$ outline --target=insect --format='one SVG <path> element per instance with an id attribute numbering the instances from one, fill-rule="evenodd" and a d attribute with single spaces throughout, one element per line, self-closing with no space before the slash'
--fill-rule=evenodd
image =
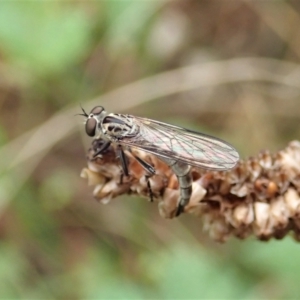
<path id="1" fill-rule="evenodd" d="M 234 167 L 239 159 L 239 155 L 235 148 L 223 140 L 207 135 L 158 121 L 129 115 L 109 113 L 101 106 L 95 106 L 88 115 L 82 107 L 83 114 L 79 114 L 86 117 L 85 130 L 87 135 L 91 137 L 101 138 L 105 141 L 94 156 L 98 155 L 110 146 L 111 143 L 115 143 L 118 147 L 119 156 L 121 159 L 122 167 L 125 177 L 129 174 L 125 155 L 123 151 L 123 147 L 130 149 L 132 147 L 155 155 L 160 159 L 168 164 L 176 175 L 180 186 L 180 196 L 176 213 L 177 217 L 184 211 L 184 207 L 188 204 L 192 193 L 192 185 L 191 166 L 213 170 L 228 170 Z M 155 170 L 150 164 L 135 156 L 139 163 L 151 174 L 155 174 Z"/>

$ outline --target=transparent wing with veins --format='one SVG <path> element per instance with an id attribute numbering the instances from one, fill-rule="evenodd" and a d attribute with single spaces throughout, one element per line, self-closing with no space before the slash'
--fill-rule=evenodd
<path id="1" fill-rule="evenodd" d="M 235 149 L 229 144 L 217 138 L 192 131 L 179 127 L 153 120 L 131 116 L 127 116 L 134 119 L 135 123 L 139 126 L 139 133 L 133 137 L 124 137 L 118 142 L 123 145 L 137 148 L 163 158 L 174 159 L 193 166 L 215 170 L 227 170 L 233 168 L 239 159 L 239 155 Z"/>

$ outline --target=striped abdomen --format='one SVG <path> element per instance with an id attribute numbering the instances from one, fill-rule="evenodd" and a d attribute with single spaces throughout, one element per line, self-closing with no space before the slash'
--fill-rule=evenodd
<path id="1" fill-rule="evenodd" d="M 179 184 L 180 193 L 180 197 L 176 214 L 176 216 L 181 215 L 179 214 L 183 212 L 184 208 L 189 202 L 192 192 L 192 176 L 190 170 L 191 170 L 191 166 L 181 162 L 174 160 L 160 157 L 160 159 L 166 162 L 171 168 L 177 177 Z"/>

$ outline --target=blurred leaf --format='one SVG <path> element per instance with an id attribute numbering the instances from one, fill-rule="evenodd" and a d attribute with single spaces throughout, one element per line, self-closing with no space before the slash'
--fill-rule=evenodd
<path id="1" fill-rule="evenodd" d="M 69 204 L 73 195 L 74 189 L 72 185 L 74 181 L 74 174 L 67 170 L 66 171 L 62 170 L 58 170 L 52 174 L 44 181 L 42 186 L 40 190 L 40 197 L 42 204 L 46 210 L 54 210 L 63 208 L 67 204 Z"/>
<path id="2" fill-rule="evenodd" d="M 122 272 L 117 266 L 117 262 L 112 260 L 109 255 L 100 249 L 96 251 L 91 249 L 90 255 L 88 256 L 88 260 L 85 261 L 84 265 L 80 265 L 77 275 L 81 284 L 81 287 L 84 299 L 143 299 L 142 286 L 140 287 L 134 283 L 130 277 Z"/>
<path id="3" fill-rule="evenodd" d="M 23 2 L 19 1 L 7 2 L 3 1 L 0 5 L 0 46 L 6 57 L 19 67 L 25 66 L 27 69 L 36 71 L 42 74 L 50 74 L 54 72 L 58 72 L 75 63 L 82 58 L 89 44 L 90 26 L 82 10 L 74 8 L 66 10 L 59 2 Z"/>
<path id="4" fill-rule="evenodd" d="M 60 241 L 60 237 L 57 233 L 57 224 L 54 218 L 43 209 L 39 196 L 35 193 L 35 189 L 26 184 L 20 191 L 17 196 L 15 201 L 13 203 L 14 209 L 19 221 L 22 222 L 22 228 L 19 230 L 24 234 L 23 239 L 30 238 L 35 239 L 39 245 L 43 247 L 51 252 L 55 252 L 57 250 L 56 247 Z"/>
<path id="5" fill-rule="evenodd" d="M 6 206 L 9 201 L 8 200 L 10 197 L 10 191 L 13 191 L 14 189 L 14 183 L 10 175 L 4 172 L 5 173 L 0 174 L 0 214 Z"/>
<path id="6" fill-rule="evenodd" d="M 8 141 L 6 132 L 2 126 L 0 126 L 0 146 L 4 145 L 7 141 Z"/>
<path id="7" fill-rule="evenodd" d="M 11 245 L 8 243 L 4 244 L 0 244 L 0 299 L 41 299 L 41 294 L 45 298 L 53 299 L 53 295 L 51 291 L 47 289 L 47 285 L 43 282 L 43 278 L 36 272 L 32 270 L 26 259 L 23 254 L 15 245 Z M 32 284 L 33 282 L 37 283 L 37 286 Z"/>
<path id="8" fill-rule="evenodd" d="M 138 42 L 141 42 L 141 35 L 150 19 L 153 15 L 161 6 L 165 4 L 165 1 L 142 1 L 131 0 L 127 1 L 107 1 L 107 12 L 108 26 L 109 26 L 104 43 L 109 49 L 110 53 L 116 55 L 124 53 L 124 50 L 132 50 L 136 48 Z"/>
<path id="9" fill-rule="evenodd" d="M 10 299 L 13 297 L 18 297 L 19 292 L 22 288 L 18 289 L 19 285 L 21 288 L 21 282 L 22 274 L 24 267 L 24 263 L 21 257 L 14 247 L 10 247 L 7 243 L 5 244 L 0 244 L 0 299 Z"/>
<path id="10" fill-rule="evenodd" d="M 244 256 L 239 258 L 242 263 L 254 272 L 265 276 L 271 278 L 278 280 L 289 294 L 286 296 L 293 298 L 300 293 L 300 287 L 298 283 L 299 279 L 299 266 L 297 262 L 300 260 L 299 244 L 288 237 L 284 240 L 278 241 L 270 241 L 265 244 L 261 244 L 261 242 L 247 242 L 242 245 L 239 252 Z"/>
<path id="11" fill-rule="evenodd" d="M 142 257 L 142 265 L 145 271 L 149 275 L 151 279 L 156 281 L 160 292 L 164 299 L 237 299 L 246 295 L 251 287 L 247 283 L 234 266 L 228 266 L 224 268 L 224 263 L 217 258 L 210 256 L 206 253 L 196 244 L 188 248 L 184 245 L 178 244 L 173 246 L 169 251 L 162 251 L 153 255 Z"/>

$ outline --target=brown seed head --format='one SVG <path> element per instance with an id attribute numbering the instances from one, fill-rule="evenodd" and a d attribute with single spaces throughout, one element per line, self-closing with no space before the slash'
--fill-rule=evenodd
<path id="1" fill-rule="evenodd" d="M 300 239 L 300 142 L 294 141 L 289 144 L 287 148 L 274 154 L 264 150 L 255 157 L 240 161 L 234 169 L 226 172 L 217 172 L 204 170 L 196 168 L 192 168 L 193 184 L 193 192 L 189 203 L 185 208 L 183 212 L 201 217 L 203 221 L 203 228 L 214 239 L 222 242 L 232 235 L 243 239 L 250 235 L 254 235 L 261 240 L 267 240 L 271 238 L 282 239 L 289 231 L 293 232 L 296 239 Z M 93 157 L 101 145 L 102 140 L 95 140 L 88 152 L 88 167 L 82 171 L 82 177 L 87 178 L 89 183 L 95 186 L 94 193 L 95 198 L 105 203 L 122 194 L 135 194 L 149 199 L 149 191 L 146 178 L 147 172 L 137 161 L 132 154 L 136 155 L 154 167 L 157 173 L 149 179 L 154 199 L 158 204 L 160 215 L 166 218 L 174 218 L 178 202 L 179 194 L 177 178 L 169 167 L 155 156 L 138 150 L 125 151 L 129 166 L 129 177 L 122 176 L 120 164 L 113 146 L 111 146 L 99 156 Z"/>

